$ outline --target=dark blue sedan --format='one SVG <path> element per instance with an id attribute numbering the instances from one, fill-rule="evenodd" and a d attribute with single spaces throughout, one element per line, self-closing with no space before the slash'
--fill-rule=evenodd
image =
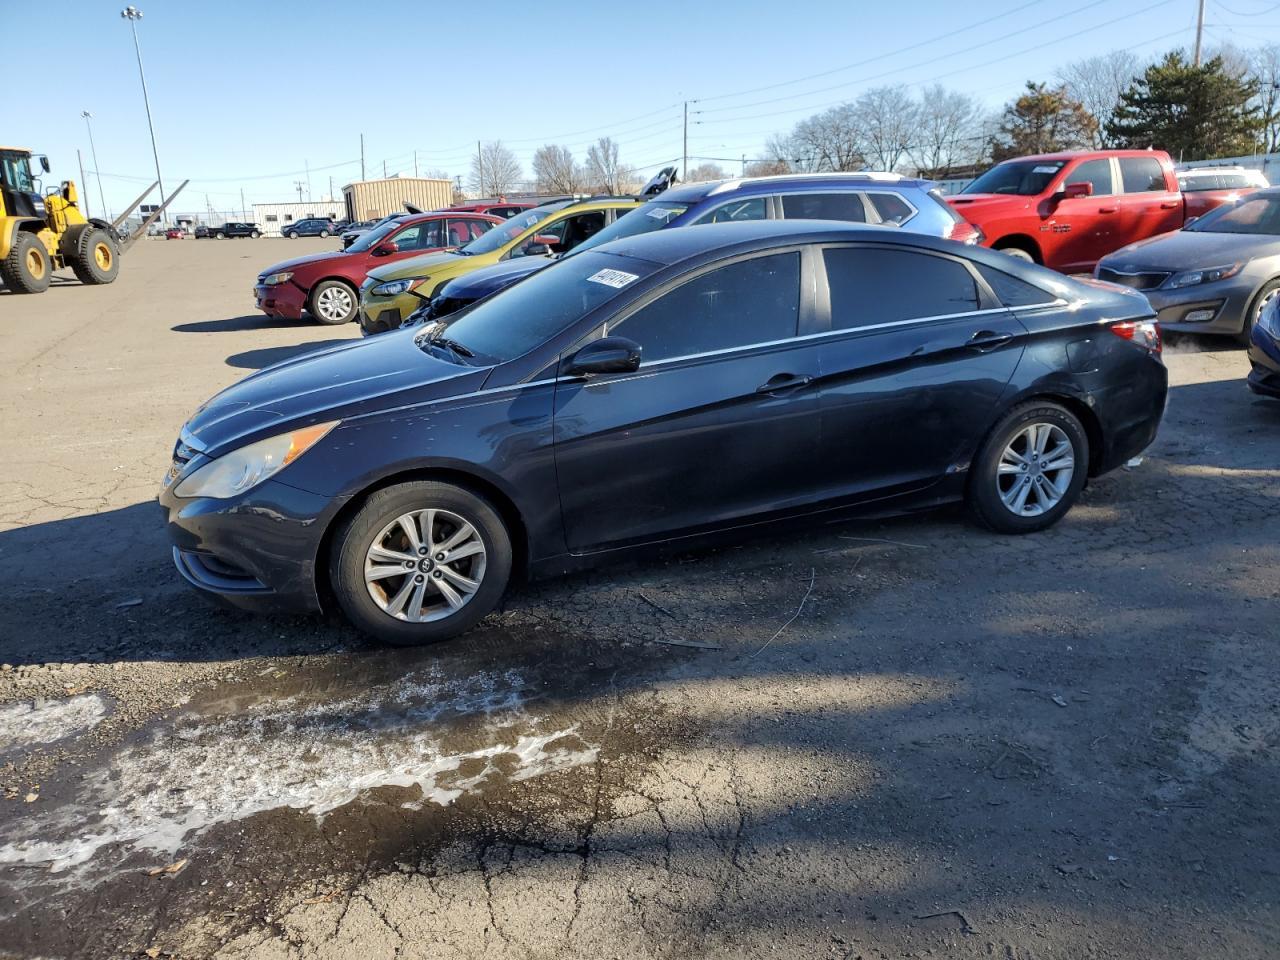
<path id="1" fill-rule="evenodd" d="M 673 543 L 765 521 L 916 507 L 963 499 L 980 522 L 998 531 L 1028 534 L 1063 517 L 1089 477 L 1114 468 L 1152 443 L 1164 409 L 1168 381 L 1150 308 L 1142 295 L 1112 285 L 1070 279 L 991 251 L 901 231 L 819 223 L 766 221 L 657 232 L 621 240 L 567 259 L 470 308 L 451 323 L 399 331 L 303 356 L 253 374 L 204 404 L 185 426 L 161 494 L 177 568 L 193 586 L 247 608 L 318 609 L 330 595 L 359 628 L 394 644 L 414 644 L 452 637 L 494 608 L 515 568 L 538 575 L 601 562 L 638 546 Z"/>
<path id="2" fill-rule="evenodd" d="M 1280 299 L 1273 299 L 1261 312 L 1253 326 L 1248 354 L 1252 366 L 1247 385 L 1257 394 L 1274 399 L 1280 399 Z"/>

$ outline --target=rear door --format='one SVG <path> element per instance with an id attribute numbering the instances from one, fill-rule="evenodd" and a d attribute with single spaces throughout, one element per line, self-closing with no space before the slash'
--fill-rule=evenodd
<path id="1" fill-rule="evenodd" d="M 730 524 L 749 515 L 784 509 L 813 499 L 811 475 L 818 461 L 817 399 L 813 387 L 819 373 L 820 340 L 796 338 L 813 322 L 813 304 L 810 255 L 801 249 L 749 256 L 699 270 L 609 321 L 601 332 L 627 337 L 642 345 L 642 364 L 636 373 L 560 379 L 556 388 L 554 441 L 566 542 L 574 553 L 668 538 L 684 532 Z"/>
<path id="2" fill-rule="evenodd" d="M 818 303 L 819 327 L 827 327 L 819 400 L 823 454 L 816 467 L 824 500 L 854 502 L 920 489 L 961 468 L 956 457 L 975 443 L 1013 374 L 1024 347 L 1025 330 L 1009 310 L 998 304 L 989 287 L 964 258 L 910 248 L 857 244 L 825 246 L 819 260 Z"/>
<path id="3" fill-rule="evenodd" d="M 1099 254 L 1099 258 L 1129 243 L 1180 228 L 1183 224 L 1183 204 L 1181 194 L 1168 189 L 1164 167 L 1155 156 L 1119 157 L 1118 164 L 1122 189 L 1120 196 L 1122 237 L 1118 243 Z"/>

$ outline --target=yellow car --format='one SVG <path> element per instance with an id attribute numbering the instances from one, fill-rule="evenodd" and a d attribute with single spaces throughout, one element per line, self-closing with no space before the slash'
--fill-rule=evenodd
<path id="1" fill-rule="evenodd" d="M 382 266 L 371 271 L 360 289 L 360 320 L 363 333 L 369 335 L 397 328 L 418 308 L 424 306 L 445 283 L 479 268 L 524 257 L 548 257 L 565 253 L 644 201 L 637 197 L 606 197 L 578 201 L 562 200 L 521 212 L 456 251 L 421 256 Z"/>

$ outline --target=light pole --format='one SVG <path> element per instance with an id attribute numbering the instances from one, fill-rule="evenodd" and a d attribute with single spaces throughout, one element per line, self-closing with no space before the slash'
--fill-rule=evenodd
<path id="1" fill-rule="evenodd" d="M 150 107 L 149 100 L 136 28 L 136 22 L 142 18 L 143 13 L 131 4 L 121 11 L 121 16 L 130 22 L 134 41 L 149 128 L 162 208 L 166 203 Z M 168 216 L 167 211 L 161 215 L 162 224 L 167 225 Z"/>
<path id="2" fill-rule="evenodd" d="M 105 203 L 104 193 L 101 181 L 100 172 L 96 155 L 96 149 L 93 138 L 91 124 L 92 114 L 88 111 L 82 111 L 81 116 L 85 119 L 91 146 L 91 153 L 100 196 L 100 208 L 105 216 L 110 220 L 110 214 Z M 87 190 L 87 183 L 85 187 Z"/>

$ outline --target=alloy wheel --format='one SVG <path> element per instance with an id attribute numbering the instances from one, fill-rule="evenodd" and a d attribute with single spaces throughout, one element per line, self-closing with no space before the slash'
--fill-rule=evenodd
<path id="1" fill-rule="evenodd" d="M 316 299 L 316 306 L 317 310 L 325 320 L 332 322 L 340 321 L 349 316 L 354 308 L 354 301 L 349 290 L 341 286 L 330 286 L 320 292 Z"/>
<path id="2" fill-rule="evenodd" d="M 1042 515 L 1058 505 L 1070 487 L 1075 467 L 1073 446 L 1065 431 L 1054 423 L 1039 422 L 1025 425 L 1007 445 L 1000 458 L 995 480 L 1001 501 L 1010 512 L 1021 517 L 1034 517 Z"/>
<path id="3" fill-rule="evenodd" d="M 1258 322 L 1267 308 L 1280 294 L 1280 287 L 1267 292 L 1260 299 L 1254 313 L 1253 319 L 1254 325 Z"/>
<path id="4" fill-rule="evenodd" d="M 457 513 L 442 509 L 430 508 L 403 514 L 387 525 L 374 538 L 364 557 L 364 579 L 369 595 L 381 610 L 395 619 L 418 623 L 442 620 L 454 614 L 471 601 L 483 582 L 487 557 L 485 547 L 475 526 Z"/>

